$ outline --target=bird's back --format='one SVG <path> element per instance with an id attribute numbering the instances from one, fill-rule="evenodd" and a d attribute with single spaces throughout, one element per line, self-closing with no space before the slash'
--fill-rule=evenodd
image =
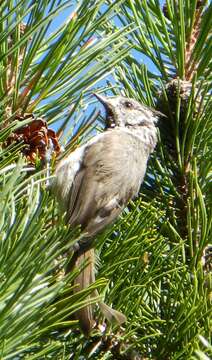
<path id="1" fill-rule="evenodd" d="M 72 226 L 80 225 L 92 236 L 96 234 L 100 231 L 107 225 L 113 222 L 121 212 L 131 198 L 137 194 L 145 173 L 148 155 L 143 143 L 139 138 L 126 129 L 116 128 L 118 129 L 109 130 L 95 137 L 83 147 L 78 149 L 70 155 L 68 159 L 59 164 L 56 174 L 56 188 L 59 195 L 66 194 L 67 219 Z"/>

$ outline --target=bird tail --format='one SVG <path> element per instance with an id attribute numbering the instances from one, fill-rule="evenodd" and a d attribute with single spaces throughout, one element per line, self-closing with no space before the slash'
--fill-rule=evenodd
<path id="1" fill-rule="evenodd" d="M 89 249 L 77 257 L 77 259 L 75 263 L 75 266 L 80 268 L 80 267 L 84 266 L 84 267 L 77 277 L 76 277 L 74 281 L 74 285 L 76 285 L 74 288 L 74 292 L 76 293 L 84 289 L 85 289 L 95 281 L 94 266 L 94 251 L 93 249 Z M 79 323 L 82 330 L 85 335 L 88 336 L 95 323 L 93 316 L 93 312 L 92 305 L 86 305 L 86 306 L 82 308 L 75 313 L 75 317 L 79 320 Z"/>
<path id="2" fill-rule="evenodd" d="M 80 273 L 76 278 L 74 282 L 75 286 L 75 293 L 76 293 L 86 288 L 90 285 L 95 281 L 95 256 L 94 249 L 89 249 L 83 253 L 78 256 L 75 262 L 75 266 L 79 267 L 84 266 L 84 267 Z M 93 315 L 93 311 L 92 304 L 89 304 L 82 308 L 75 313 L 75 317 L 79 320 L 80 327 L 85 335 L 88 336 L 90 332 L 94 326 L 95 322 Z M 114 322 L 119 325 L 123 324 L 127 320 L 125 315 L 118 311 L 113 309 L 102 301 L 98 301 L 99 307 L 104 317 L 110 322 Z M 98 291 L 96 289 L 90 296 L 91 298 L 95 296 L 95 297 L 99 297 Z"/>
<path id="3" fill-rule="evenodd" d="M 117 323 L 115 324 L 120 325 L 123 323 L 127 321 L 127 319 L 125 315 L 119 311 L 116 310 L 107 305 L 103 302 L 99 301 L 101 302 L 98 302 L 99 307 L 102 313 L 107 320 L 111 323 Z"/>

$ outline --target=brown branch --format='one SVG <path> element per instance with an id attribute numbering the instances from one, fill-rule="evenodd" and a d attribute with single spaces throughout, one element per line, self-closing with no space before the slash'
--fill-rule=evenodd
<path id="1" fill-rule="evenodd" d="M 187 80 L 191 80 L 196 69 L 198 65 L 192 58 L 193 51 L 199 36 L 200 32 L 202 17 L 204 6 L 206 2 L 205 0 L 200 0 L 202 1 L 197 1 L 196 7 L 195 18 L 193 28 L 191 31 L 189 38 L 187 39 L 185 53 L 185 79 Z"/>

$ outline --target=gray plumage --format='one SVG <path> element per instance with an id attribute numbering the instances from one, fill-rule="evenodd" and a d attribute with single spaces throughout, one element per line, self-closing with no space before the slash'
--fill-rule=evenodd
<path id="1" fill-rule="evenodd" d="M 96 136 L 84 145 L 78 148 L 66 158 L 60 161 L 56 169 L 55 176 L 52 188 L 62 208 L 66 213 L 67 222 L 72 226 L 81 225 L 84 235 L 73 258 L 72 265 L 78 266 L 88 258 L 90 263 L 81 273 L 76 280 L 79 286 L 78 290 L 85 288 L 94 280 L 94 254 L 93 250 L 88 251 L 96 235 L 108 225 L 114 222 L 131 199 L 137 195 L 145 174 L 148 158 L 155 148 L 157 140 L 155 123 L 157 119 L 157 112 L 141 104 L 133 99 L 129 99 L 121 96 L 109 97 L 95 95 L 104 106 L 106 111 L 106 128 L 104 132 Z M 85 334 L 88 335 L 93 323 L 91 307 L 86 307 L 77 312 L 77 317 Z M 126 320 L 125 316 L 121 313 L 100 302 L 100 309 L 109 320 L 113 319 L 120 324 Z"/>
<path id="2" fill-rule="evenodd" d="M 91 237 L 93 237 L 116 219 L 127 204 L 129 200 L 137 195 L 145 174 L 147 162 L 149 155 L 153 150 L 156 144 L 156 129 L 154 123 L 156 118 L 152 110 L 145 107 L 134 100 L 121 97 L 117 97 L 105 98 L 101 97 L 102 102 L 106 103 L 106 110 L 108 114 L 107 123 L 108 127 L 106 131 L 96 136 L 86 144 L 76 150 L 65 159 L 60 162 L 56 170 L 54 184 L 54 188 L 60 204 L 67 213 L 67 221 L 71 226 L 81 225 L 82 229 Z M 132 103 L 132 108 L 127 107 L 123 104 L 127 103 Z M 112 104 L 110 109 L 108 104 Z M 112 116 L 113 112 L 114 110 L 114 119 Z"/>

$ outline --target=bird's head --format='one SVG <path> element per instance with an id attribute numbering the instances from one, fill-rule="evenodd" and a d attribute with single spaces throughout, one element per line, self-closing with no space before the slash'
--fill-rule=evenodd
<path id="1" fill-rule="evenodd" d="M 103 104 L 106 111 L 106 125 L 108 128 L 121 127 L 129 127 L 127 128 L 134 127 L 145 126 L 149 127 L 153 126 L 157 123 L 158 117 L 160 113 L 146 106 L 141 104 L 137 101 L 133 99 L 122 96 L 116 96 L 108 97 L 94 93 L 97 99 Z"/>

